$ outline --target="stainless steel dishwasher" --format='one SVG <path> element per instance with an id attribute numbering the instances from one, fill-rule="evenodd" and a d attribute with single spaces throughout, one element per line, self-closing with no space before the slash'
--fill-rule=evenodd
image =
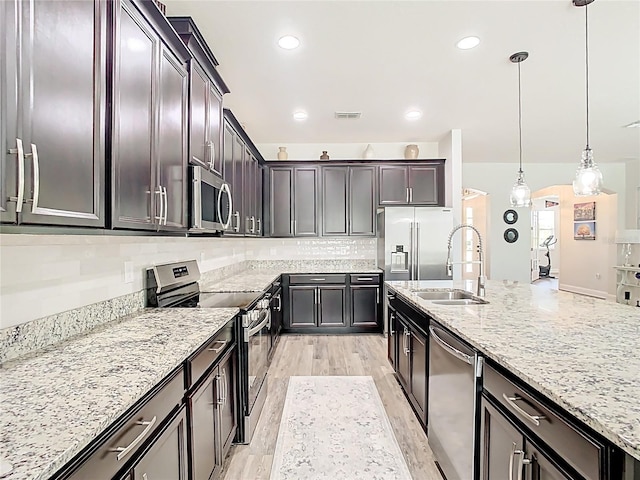
<path id="1" fill-rule="evenodd" d="M 429 329 L 429 365 L 428 440 L 442 474 L 448 480 L 472 480 L 476 478 L 479 463 L 474 454 L 478 429 L 478 417 L 475 412 L 481 389 L 478 381 L 481 376 L 482 366 L 482 358 L 472 349 L 433 321 Z"/>

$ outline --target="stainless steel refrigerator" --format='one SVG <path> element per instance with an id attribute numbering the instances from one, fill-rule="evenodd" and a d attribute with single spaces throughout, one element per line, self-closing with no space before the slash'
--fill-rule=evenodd
<path id="1" fill-rule="evenodd" d="M 378 211 L 378 222 L 377 263 L 379 268 L 384 268 L 385 274 L 385 280 L 451 280 L 447 276 L 446 265 L 448 236 L 453 227 L 453 213 L 450 208 L 432 207 L 386 207 Z"/>

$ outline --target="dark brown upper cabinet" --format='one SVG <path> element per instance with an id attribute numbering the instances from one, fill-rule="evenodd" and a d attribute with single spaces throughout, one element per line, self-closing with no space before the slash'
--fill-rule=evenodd
<path id="1" fill-rule="evenodd" d="M 112 227 L 162 231 L 187 230 L 187 123 L 188 79 L 186 64 L 191 55 L 153 2 L 121 0 L 111 4 L 115 18 L 114 45 L 112 156 Z"/>
<path id="2" fill-rule="evenodd" d="M 334 167 L 322 166 L 322 232 L 323 236 L 342 235 L 348 235 L 371 236 L 375 235 L 376 185 L 376 166 L 344 166 Z"/>
<path id="3" fill-rule="evenodd" d="M 389 165 L 380 164 L 379 169 L 379 205 L 417 205 L 444 206 L 445 196 L 444 161 L 436 161 L 424 162 L 420 161 L 420 164 L 410 165 L 401 165 L 397 164 Z"/>
<path id="4" fill-rule="evenodd" d="M 247 236 L 263 236 L 263 210 L 262 187 L 263 178 L 262 174 L 264 159 L 231 111 L 224 108 L 223 120 L 224 180 L 231 185 L 233 216 L 229 233 Z"/>
<path id="5" fill-rule="evenodd" d="M 107 1 L 83 2 L 55 2 L 43 0 L 30 1 L 13 0 L 0 2 L 0 115 L 0 219 L 3 223 L 101 227 L 105 227 L 105 184 L 107 43 L 108 27 Z"/>
<path id="6" fill-rule="evenodd" d="M 222 176 L 224 167 L 223 136 L 222 122 L 223 112 L 222 99 L 224 94 L 229 93 L 229 89 L 217 71 L 218 62 L 205 41 L 195 23 L 191 17 L 169 17 L 168 19 L 187 47 L 192 57 L 188 62 L 189 78 L 189 121 L 190 125 L 189 148 L 189 162 L 202 166 Z"/>

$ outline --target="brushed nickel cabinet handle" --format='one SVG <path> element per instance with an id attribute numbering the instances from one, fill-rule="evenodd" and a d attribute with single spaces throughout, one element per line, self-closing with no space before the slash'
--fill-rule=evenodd
<path id="1" fill-rule="evenodd" d="M 145 426 L 147 427 L 126 447 L 116 447 L 110 451 L 114 452 L 118 452 L 117 459 L 119 461 L 130 453 L 148 434 L 151 430 L 155 424 L 157 420 L 157 416 L 155 416 L 149 421 L 140 421 L 136 422 L 136 425 Z"/>
<path id="2" fill-rule="evenodd" d="M 163 190 L 162 196 L 164 200 L 164 216 L 163 225 L 167 225 L 168 204 L 168 199 L 167 188 L 163 186 L 162 188 Z"/>
<path id="3" fill-rule="evenodd" d="M 518 413 L 527 420 L 537 426 L 540 426 L 540 420 L 546 419 L 545 415 L 540 414 L 536 415 L 531 415 L 522 409 L 516 402 L 524 399 L 515 393 L 511 398 L 503 392 L 503 399 Z"/>
<path id="4" fill-rule="evenodd" d="M 225 340 L 223 341 L 214 341 L 213 344 L 221 344 L 220 347 L 216 348 L 210 347 L 212 348 L 208 348 L 208 351 L 213 351 L 211 352 L 217 353 L 221 351 L 229 341 Z"/>

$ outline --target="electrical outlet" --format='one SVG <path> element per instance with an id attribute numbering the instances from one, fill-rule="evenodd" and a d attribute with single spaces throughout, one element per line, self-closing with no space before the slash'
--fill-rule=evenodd
<path id="1" fill-rule="evenodd" d="M 134 279 L 134 271 L 133 262 L 129 261 L 125 261 L 127 262 L 124 262 L 124 282 L 127 283 L 133 283 Z"/>
<path id="2" fill-rule="evenodd" d="M 595 275 L 596 279 L 600 279 L 601 278 L 601 274 L 600 273 L 596 273 Z"/>

